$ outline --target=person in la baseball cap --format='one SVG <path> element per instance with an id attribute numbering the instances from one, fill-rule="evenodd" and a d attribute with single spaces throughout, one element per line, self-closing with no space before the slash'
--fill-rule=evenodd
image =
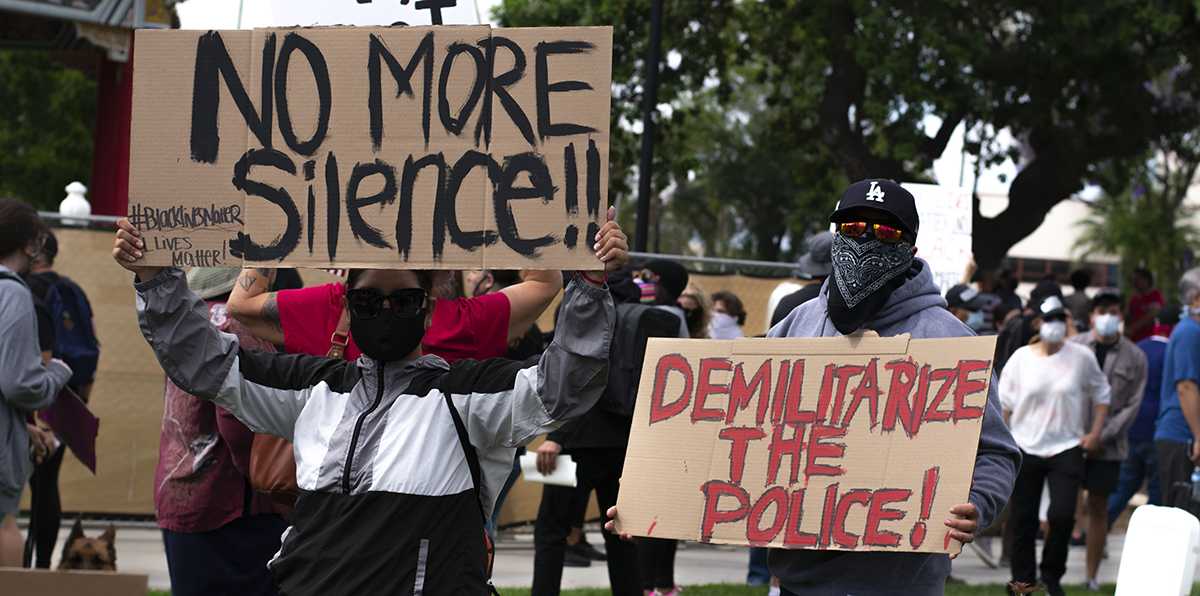
<path id="1" fill-rule="evenodd" d="M 869 329 L 883 336 L 909 334 L 913 339 L 974 336 L 974 332 L 947 309 L 947 304 L 934 280 L 928 263 L 916 256 L 915 243 L 921 224 L 913 195 L 894 181 L 868 178 L 847 187 L 830 217 L 835 229 L 831 246 L 832 274 L 824 283 L 818 296 L 797 307 L 769 331 L 769 337 L 826 337 L 852 334 Z M 862 552 L 826 552 L 773 549 L 769 557 L 771 572 L 780 579 L 785 590 L 797 594 L 829 594 L 933 596 L 942 594 L 950 571 L 950 560 L 945 554 Z M 949 530 L 949 537 L 964 543 L 974 541 L 975 532 L 992 524 L 1011 495 L 1020 462 L 1020 452 L 1003 421 L 994 382 L 990 385 L 968 502 L 934 514 L 937 521 Z"/>

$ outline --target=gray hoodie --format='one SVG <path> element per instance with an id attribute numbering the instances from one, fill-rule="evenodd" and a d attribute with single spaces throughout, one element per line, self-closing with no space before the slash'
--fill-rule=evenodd
<path id="1" fill-rule="evenodd" d="M 864 596 L 899 594 L 910 596 L 941 595 L 950 569 L 949 557 L 939 554 L 781 550 L 775 549 L 770 552 L 770 569 L 790 592 L 806 596 Z M 909 333 L 914 339 L 971 336 L 973 332 L 949 312 L 925 261 L 917 258 L 906 282 L 894 292 L 874 319 L 864 326 L 885 337 Z M 1003 421 L 994 378 L 990 388 L 975 464 L 969 500 L 979 511 L 979 529 L 988 528 L 1004 507 L 1011 493 L 1020 463 L 1020 452 Z M 818 297 L 800 305 L 769 331 L 769 337 L 819 337 L 840 336 L 827 315 L 828 279 Z"/>
<path id="2" fill-rule="evenodd" d="M 0 266 L 0 337 L 4 338 L 0 343 L 0 515 L 16 512 L 21 492 L 32 468 L 29 453 L 29 436 L 25 426 L 27 413 L 50 406 L 71 376 L 71 370 L 59 360 L 53 360 L 48 366 L 43 366 L 37 338 L 37 325 L 32 296 L 27 286 L 8 268 Z"/>

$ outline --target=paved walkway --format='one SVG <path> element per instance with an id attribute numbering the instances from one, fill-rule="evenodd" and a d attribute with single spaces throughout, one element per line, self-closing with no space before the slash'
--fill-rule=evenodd
<path id="1" fill-rule="evenodd" d="M 681 585 L 719 583 L 736 583 L 744 581 L 748 557 L 745 548 L 681 543 L 676 565 L 676 576 Z M 170 583 L 159 530 L 142 527 L 118 527 L 117 536 L 118 567 L 122 572 L 148 574 L 151 589 L 168 590 Z M 495 569 L 496 586 L 530 586 L 533 564 L 532 535 L 528 533 L 505 533 L 498 545 Z M 1006 582 L 1009 576 L 1007 568 L 989 569 L 971 549 L 967 549 L 953 564 L 953 576 L 972 584 Z M 601 563 L 587 568 L 565 568 L 563 576 L 563 588 L 605 587 L 608 583 L 606 567 Z M 1111 535 L 1107 546 L 1111 555 L 1101 566 L 1100 581 L 1110 583 L 1116 580 L 1124 535 Z M 1084 580 L 1084 548 L 1072 546 L 1065 583 L 1082 584 Z M 102 526 L 85 524 L 87 535 L 92 536 L 102 531 Z M 67 533 L 68 527 L 60 535 L 60 542 L 55 551 L 55 566 Z M 588 537 L 592 544 L 602 545 L 603 541 L 598 532 L 591 532 Z"/>

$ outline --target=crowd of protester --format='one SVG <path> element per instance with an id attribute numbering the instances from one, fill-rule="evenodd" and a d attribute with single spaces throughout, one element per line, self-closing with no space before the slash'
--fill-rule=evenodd
<path id="1" fill-rule="evenodd" d="M 941 294 L 914 246 L 921 227 L 912 194 L 888 180 L 851 184 L 829 218 L 834 230 L 810 237 L 795 272 L 809 282 L 773 308 L 769 329 L 746 330 L 747 308 L 734 292 L 705 293 L 678 262 L 660 259 L 630 262 L 624 234 L 611 218 L 595 239 L 602 272 L 486 270 L 458 272 L 348 270 L 339 282 L 303 287 L 297 271 L 285 269 L 172 269 L 139 266 L 143 245 L 137 229 L 120 223 L 113 258 L 134 273 L 140 326 L 167 375 L 154 498 L 174 594 L 387 593 L 475 591 L 489 585 L 495 524 L 527 444 L 534 442 L 538 471 L 551 474 L 564 454 L 577 464 L 577 487 L 544 485 L 534 527 L 533 595 L 558 595 L 564 568 L 606 563 L 613 594 L 677 595 L 676 540 L 620 537 L 603 525 L 603 551 L 587 541 L 585 517 L 592 494 L 601 510 L 614 517 L 646 338 L 823 337 L 866 331 L 923 338 L 996 335 L 995 367 L 968 501 L 945 513 L 952 537 L 972 545 L 990 563 L 992 535 L 1000 538 L 1016 592 L 1037 586 L 1059 595 L 1070 547 L 1086 544 L 1086 578 L 1094 589 L 1108 533 L 1143 486 L 1149 502 L 1196 510 L 1189 479 L 1200 458 L 1200 267 L 1179 279 L 1180 308 L 1169 306 L 1147 270 L 1132 272 L 1132 294 L 1093 286 L 1089 271 L 1073 272 L 1068 296 L 1052 275 L 1037 281 L 1024 301 L 1014 273 L 968 270 L 962 282 Z M 0 199 L 0 437 L 0 566 L 49 566 L 62 514 L 56 482 L 65 447 L 36 415 L 68 389 L 87 402 L 100 355 L 86 295 L 77 284 L 53 271 L 58 243 L 30 206 Z M 946 556 L 914 553 L 828 552 L 750 548 L 746 581 L 776 594 L 883 594 L 903 584 L 906 594 L 940 594 L 951 570 Z M 15 521 L 24 484 L 31 484 L 30 528 L 23 542 Z M 535 323 L 561 294 L 551 333 Z M 365 547 L 377 555 L 369 563 L 353 553 Z M 872 201 L 875 187 L 888 201 Z"/>

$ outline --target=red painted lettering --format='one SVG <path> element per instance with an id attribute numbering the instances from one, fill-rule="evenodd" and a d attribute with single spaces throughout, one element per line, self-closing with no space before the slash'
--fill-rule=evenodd
<path id="1" fill-rule="evenodd" d="M 991 361 L 979 360 L 964 360 L 959 362 L 957 369 L 957 379 L 954 392 L 954 421 L 982 418 L 984 414 L 984 406 L 966 406 L 966 398 L 983 392 L 983 403 L 986 403 L 987 396 L 986 392 L 988 379 L 972 379 L 968 377 L 974 373 L 987 370 Z"/>
<path id="2" fill-rule="evenodd" d="M 695 402 L 691 416 L 692 422 L 720 420 L 725 419 L 725 412 L 717 408 L 706 408 L 706 401 L 709 396 L 716 395 L 729 394 L 729 388 L 728 384 L 711 383 L 711 376 L 714 371 L 730 371 L 732 367 L 731 360 L 723 358 L 703 358 L 700 362 L 698 382 L 695 397 Z"/>
<path id="3" fill-rule="evenodd" d="M 746 537 L 749 543 L 756 546 L 762 546 L 772 542 L 783 528 L 788 518 L 788 513 L 787 509 L 788 499 L 787 491 L 783 487 L 777 486 L 769 489 L 760 496 L 750 511 L 747 523 Z M 774 518 L 766 529 L 761 527 L 761 520 L 767 510 L 771 505 L 775 505 Z"/>
<path id="4" fill-rule="evenodd" d="M 930 375 L 930 383 L 938 381 L 942 381 L 937 393 L 926 409 L 924 416 L 924 423 L 935 422 L 949 421 L 952 415 L 952 411 L 939 409 L 942 403 L 950 393 L 950 391 L 953 387 L 956 374 L 956 369 L 950 368 L 948 369 L 936 369 Z"/>
<path id="5" fill-rule="evenodd" d="M 805 476 L 840 476 L 846 472 L 840 465 L 832 464 L 825 464 L 818 462 L 818 458 L 842 458 L 845 452 L 846 444 L 838 442 L 825 442 L 829 439 L 844 437 L 848 430 L 844 427 L 833 427 L 822 425 L 815 425 L 809 435 L 809 439 L 807 447 L 807 462 L 805 468 Z"/>
<path id="6" fill-rule="evenodd" d="M 817 545 L 817 536 L 811 533 L 799 531 L 803 521 L 805 489 L 801 488 L 792 492 L 790 500 L 788 519 L 784 534 L 784 545 L 788 547 L 811 547 Z"/>
<path id="7" fill-rule="evenodd" d="M 693 370 L 685 357 L 678 353 L 665 355 L 659 359 L 655 369 L 655 375 L 651 397 L 650 425 L 654 424 L 671 418 L 683 412 L 690 404 L 693 385 Z M 684 378 L 684 388 L 678 399 L 668 404 L 664 403 L 664 393 L 666 389 L 668 376 L 672 372 L 681 373 Z"/>
<path id="8" fill-rule="evenodd" d="M 879 390 L 877 380 L 877 370 L 878 358 L 873 358 L 865 367 L 863 374 L 858 387 L 853 392 L 845 414 L 842 420 L 842 426 L 847 427 L 851 426 L 854 417 L 861 402 L 866 401 L 868 405 L 871 422 L 869 427 L 873 430 L 878 424 L 878 414 Z"/>
<path id="9" fill-rule="evenodd" d="M 896 360 L 886 364 L 885 369 L 891 372 L 891 380 L 889 384 L 882 422 L 882 429 L 885 433 L 894 431 L 898 419 L 908 437 L 912 438 L 919 427 L 920 409 L 914 410 L 908 400 L 917 376 L 917 367 L 911 360 Z"/>
<path id="10" fill-rule="evenodd" d="M 738 522 L 746 517 L 750 504 L 747 491 L 740 487 L 721 480 L 710 480 L 700 487 L 705 498 L 705 506 L 703 515 L 700 540 L 707 543 L 711 540 L 715 526 L 719 524 Z M 720 510 L 720 499 L 724 496 L 732 496 L 739 504 L 735 509 Z"/>
<path id="11" fill-rule="evenodd" d="M 728 427 L 722 429 L 718 435 L 719 439 L 731 441 L 729 477 L 734 484 L 740 485 L 744 470 L 747 450 L 750 441 L 758 440 L 765 436 L 765 432 L 761 429 L 753 427 Z"/>
<path id="12" fill-rule="evenodd" d="M 735 367 L 730 388 L 730 402 L 726 417 L 726 424 L 732 424 L 738 411 L 748 408 L 757 393 L 759 400 L 758 412 L 764 412 L 770 393 L 772 360 L 768 359 L 762 363 L 748 383 L 741 362 Z M 758 415 L 758 425 L 763 423 L 763 415 Z"/>
<path id="13" fill-rule="evenodd" d="M 805 424 L 815 422 L 815 412 L 801 410 L 802 392 L 804 376 L 804 359 L 797 359 L 792 365 L 784 417 L 784 421 L 789 424 Z"/>
<path id="14" fill-rule="evenodd" d="M 822 376 L 822 382 L 818 397 L 816 422 L 823 423 L 827 420 L 829 406 L 832 398 L 834 379 L 834 372 L 837 366 L 833 364 L 828 364 L 824 369 Z"/>
<path id="15" fill-rule="evenodd" d="M 857 547 L 860 536 L 846 531 L 845 526 L 850 507 L 854 505 L 861 505 L 866 506 L 870 500 L 872 492 L 868 489 L 852 489 L 841 497 L 837 505 L 835 517 L 832 526 L 832 539 L 839 546 L 846 549 L 853 549 Z"/>
<path id="16" fill-rule="evenodd" d="M 797 482 L 802 459 L 801 455 L 803 450 L 806 425 L 791 427 L 779 423 L 773 428 L 769 451 L 766 486 L 777 484 L 778 473 L 781 462 L 784 456 L 791 457 L 791 470 L 789 478 L 789 483 Z M 784 433 L 787 428 L 792 428 L 793 432 L 791 438 L 785 438 Z"/>
<path id="17" fill-rule="evenodd" d="M 843 365 L 836 368 L 835 374 L 837 381 L 837 388 L 829 418 L 830 425 L 838 425 L 843 408 L 843 404 L 850 380 L 863 372 L 863 367 L 856 365 Z"/>
<path id="18" fill-rule="evenodd" d="M 906 489 L 895 489 L 885 488 L 874 491 L 870 502 L 865 529 L 862 539 L 864 546 L 894 547 L 899 545 L 901 538 L 899 533 L 880 529 L 880 522 L 902 520 L 906 514 L 902 509 L 887 508 L 888 504 L 906 502 L 911 496 L 913 491 Z"/>

